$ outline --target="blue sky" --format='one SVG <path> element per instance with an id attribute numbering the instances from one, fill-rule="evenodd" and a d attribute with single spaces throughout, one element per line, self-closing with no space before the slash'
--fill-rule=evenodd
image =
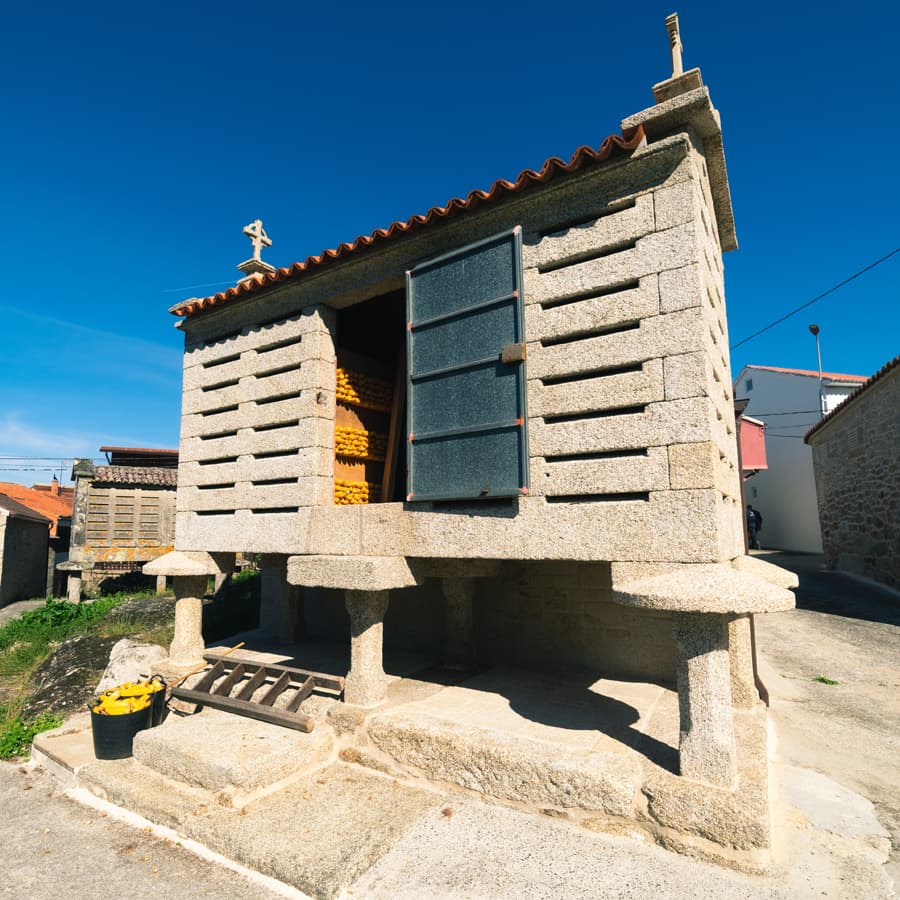
<path id="1" fill-rule="evenodd" d="M 722 118 L 740 250 L 725 256 L 730 335 L 733 344 L 900 246 L 897 101 L 900 13 L 894 4 L 579 3 L 336 4 L 330 9 L 273 0 L 267 4 L 203 3 L 21 5 L 4 12 L 6 45 L 0 60 L 3 130 L 0 142 L 1 252 L 0 310 L 6 339 L 0 361 L 0 456 L 32 459 L 0 459 L 0 480 L 43 481 L 73 456 L 97 457 L 100 444 L 177 447 L 180 411 L 180 337 L 166 308 L 185 297 L 211 293 L 235 281 L 237 263 L 251 254 L 241 226 L 260 216 L 274 242 L 264 258 L 282 266 L 504 178 L 617 132 L 620 119 L 653 103 L 650 86 L 670 73 L 664 16 L 679 11 L 687 67 L 700 66 Z M 900 254 L 839 291 L 732 353 L 734 375 L 747 363 L 816 368 L 815 345 L 806 326 L 820 324 L 824 369 L 869 375 L 900 351 Z"/>

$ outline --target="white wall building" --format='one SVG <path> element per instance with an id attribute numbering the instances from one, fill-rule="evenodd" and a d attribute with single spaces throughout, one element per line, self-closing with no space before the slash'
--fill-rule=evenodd
<path id="1" fill-rule="evenodd" d="M 752 477 L 745 486 L 746 500 L 762 513 L 764 521 L 760 542 L 764 548 L 822 553 L 822 544 L 810 447 L 803 442 L 803 435 L 826 414 L 838 405 L 868 377 L 824 372 L 820 397 L 819 373 L 815 371 L 769 366 L 750 365 L 742 369 L 734 383 L 734 397 L 750 399 L 745 413 L 766 423 L 766 446 L 768 469 Z"/>

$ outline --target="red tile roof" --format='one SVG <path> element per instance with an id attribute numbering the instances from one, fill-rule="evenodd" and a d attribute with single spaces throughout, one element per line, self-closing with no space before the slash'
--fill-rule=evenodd
<path id="1" fill-rule="evenodd" d="M 141 454 L 147 456 L 177 456 L 180 450 L 176 449 L 142 448 L 129 447 L 107 446 L 103 446 L 99 448 L 99 452 L 111 452 L 134 454 Z"/>
<path id="2" fill-rule="evenodd" d="M 14 483 L 0 482 L 0 493 L 16 501 L 20 504 L 46 517 L 52 522 L 51 535 L 57 535 L 58 519 L 72 517 L 72 499 L 61 495 L 56 496 L 43 491 L 39 491 Z"/>
<path id="3" fill-rule="evenodd" d="M 808 370 L 773 366 L 755 365 L 747 365 L 746 368 L 760 370 L 778 372 L 808 376 L 819 377 L 819 372 L 814 370 Z M 830 380 L 856 382 L 861 383 L 865 382 L 869 376 L 844 374 L 828 372 L 822 372 L 822 377 Z"/>
<path id="4" fill-rule="evenodd" d="M 488 191 L 474 190 L 464 199 L 452 198 L 444 207 L 432 207 L 426 214 L 413 216 L 405 222 L 396 221 L 385 229 L 378 229 L 368 236 L 359 236 L 351 243 L 342 243 L 335 249 L 325 250 L 320 254 L 258 278 L 249 279 L 214 295 L 204 298 L 190 298 L 172 307 L 169 311 L 177 316 L 188 317 L 238 297 L 249 295 L 267 287 L 298 277 L 312 268 L 357 252 L 385 240 L 395 238 L 501 198 L 511 193 L 518 193 L 546 183 L 559 175 L 571 173 L 586 166 L 602 163 L 615 154 L 631 153 L 645 141 L 644 127 L 639 125 L 618 135 L 610 135 L 603 140 L 597 150 L 584 146 L 578 148 L 567 163 L 558 157 L 552 157 L 545 161 L 538 172 L 528 169 L 520 173 L 514 182 L 496 180 Z"/>
<path id="5" fill-rule="evenodd" d="M 900 354 L 887 363 L 863 384 L 826 415 L 807 432 L 804 437 L 804 442 L 808 443 L 811 435 L 845 409 L 864 392 L 894 369 L 900 366 Z"/>
<path id="6" fill-rule="evenodd" d="M 47 526 L 51 525 L 51 520 L 37 513 L 26 506 L 0 493 L 0 509 L 5 510 L 12 518 L 21 518 L 42 523 Z"/>

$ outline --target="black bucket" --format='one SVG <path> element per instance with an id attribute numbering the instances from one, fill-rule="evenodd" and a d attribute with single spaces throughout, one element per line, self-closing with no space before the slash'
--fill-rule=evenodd
<path id="1" fill-rule="evenodd" d="M 139 731 L 150 727 L 154 703 L 138 711 L 119 715 L 101 715 L 91 710 L 91 718 L 93 743 L 95 758 L 103 760 L 112 760 L 132 757 L 133 739 Z M 164 690 L 158 693 L 164 695 Z"/>
<path id="2" fill-rule="evenodd" d="M 165 717 L 166 711 L 166 704 L 167 684 L 164 678 L 160 675 L 153 675 L 150 680 L 154 683 L 158 682 L 162 684 L 162 688 L 158 690 L 152 695 L 151 714 L 151 727 L 161 724 Z"/>

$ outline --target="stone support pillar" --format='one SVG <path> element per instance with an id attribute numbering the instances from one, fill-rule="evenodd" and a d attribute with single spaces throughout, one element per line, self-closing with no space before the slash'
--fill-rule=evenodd
<path id="1" fill-rule="evenodd" d="M 386 699 L 387 680 L 383 667 L 383 622 L 389 599 L 388 590 L 368 591 L 347 590 L 345 603 L 350 619 L 351 645 L 351 666 L 346 678 L 344 695 L 346 703 L 362 707 L 374 707 Z"/>
<path id="2" fill-rule="evenodd" d="M 81 603 L 81 595 L 82 581 L 80 572 L 70 572 L 67 579 L 67 600 L 72 603 Z"/>
<path id="3" fill-rule="evenodd" d="M 680 773 L 686 778 L 728 788 L 733 787 L 737 775 L 728 637 L 729 615 L 708 613 L 675 613 L 674 624 L 677 658 L 677 677 L 680 717 Z"/>
<path id="4" fill-rule="evenodd" d="M 186 667 L 202 663 L 205 646 L 202 634 L 202 608 L 208 575 L 176 575 L 174 579 L 175 611 L 174 637 L 169 650 L 170 661 L 173 665 Z"/>
<path id="5" fill-rule="evenodd" d="M 156 575 L 156 582 L 155 591 L 156 595 L 161 595 L 165 593 L 167 585 L 167 575 Z"/>
<path id="6" fill-rule="evenodd" d="M 303 588 L 289 583 L 287 579 L 287 556 L 271 554 L 263 557 L 261 569 L 260 602 L 260 631 L 264 635 L 284 643 L 291 643 L 300 639 L 304 633 L 303 600 Z"/>
<path id="7" fill-rule="evenodd" d="M 232 572 L 220 572 L 214 575 L 214 584 L 213 595 L 217 597 L 230 581 Z"/>
<path id="8" fill-rule="evenodd" d="M 736 709 L 753 709 L 759 697 L 755 682 L 753 659 L 753 647 L 751 633 L 751 615 L 743 615 L 732 618 L 728 625 L 728 641 L 732 700 Z"/>
<path id="9" fill-rule="evenodd" d="M 443 577 L 441 581 L 446 603 L 446 638 L 444 660 L 445 666 L 450 669 L 467 670 L 474 666 L 475 652 L 473 636 L 473 601 L 475 590 L 475 580 L 471 578 L 461 578 Z"/>

